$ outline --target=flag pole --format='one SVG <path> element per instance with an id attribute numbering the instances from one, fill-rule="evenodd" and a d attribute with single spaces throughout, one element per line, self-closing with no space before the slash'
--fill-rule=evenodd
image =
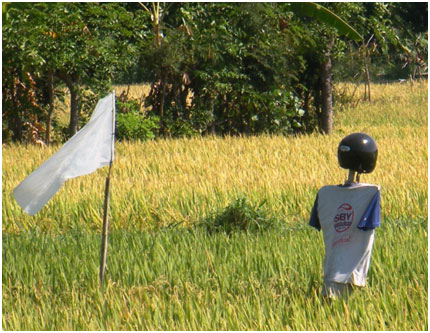
<path id="1" fill-rule="evenodd" d="M 108 173 L 106 178 L 105 187 L 104 205 L 103 220 L 102 232 L 100 254 L 100 259 L 99 276 L 100 288 L 102 285 L 104 276 L 106 269 L 107 248 L 108 234 L 109 221 L 108 216 L 109 207 L 110 189 L 110 179 L 113 157 L 113 152 L 115 129 L 114 125 L 115 119 L 115 91 L 113 91 L 112 98 L 113 98 L 112 107 L 112 140 L 111 157 L 109 165 Z"/>

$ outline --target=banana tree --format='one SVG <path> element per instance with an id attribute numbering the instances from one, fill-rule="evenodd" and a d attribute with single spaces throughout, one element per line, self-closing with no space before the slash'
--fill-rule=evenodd
<path id="1" fill-rule="evenodd" d="M 172 7 L 172 3 L 167 4 L 163 3 L 162 5 L 158 2 L 152 2 L 151 5 L 139 2 L 140 6 L 149 16 L 152 27 L 152 32 L 154 36 L 153 43 L 153 48 L 157 51 L 162 51 L 163 31 L 164 26 L 163 19 L 169 12 L 170 7 Z M 168 87 L 169 66 L 163 65 L 159 65 L 159 71 L 155 75 L 151 87 L 150 95 L 156 102 L 153 103 L 157 105 L 158 115 L 162 118 L 164 117 L 167 91 Z M 164 132 L 164 125 L 162 124 L 159 132 Z M 156 60 L 159 61 L 160 57 Z"/>

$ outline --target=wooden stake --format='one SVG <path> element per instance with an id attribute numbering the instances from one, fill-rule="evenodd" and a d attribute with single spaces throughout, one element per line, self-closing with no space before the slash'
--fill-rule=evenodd
<path id="1" fill-rule="evenodd" d="M 104 207 L 103 224 L 101 244 L 100 257 L 99 278 L 100 286 L 102 286 L 104 276 L 106 268 L 107 247 L 108 233 L 109 222 L 108 218 L 110 185 L 110 177 L 111 165 L 110 163 L 108 174 L 106 178 L 105 190 Z"/>
<path id="2" fill-rule="evenodd" d="M 114 148 L 115 126 L 115 91 L 113 91 L 112 100 L 112 136 L 111 157 L 108 173 L 106 179 L 105 188 L 104 207 L 103 222 L 101 244 L 100 252 L 100 256 L 99 277 L 100 287 L 102 287 L 103 280 L 106 269 L 107 248 L 108 240 L 108 233 L 109 221 L 108 217 L 109 209 L 110 187 L 110 178 L 113 159 Z"/>

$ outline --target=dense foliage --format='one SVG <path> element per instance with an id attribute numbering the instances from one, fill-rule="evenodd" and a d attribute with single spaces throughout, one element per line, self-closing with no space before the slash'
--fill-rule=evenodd
<path id="1" fill-rule="evenodd" d="M 338 100 L 332 91 L 332 79 L 366 82 L 370 100 L 370 80 L 414 78 L 427 71 L 427 3 L 328 3 L 323 6 L 305 2 L 299 6 L 288 3 L 191 3 L 3 3 L 3 111 L 2 137 L 4 142 L 10 141 L 45 142 L 60 141 L 76 132 L 87 119 L 97 99 L 108 91 L 112 85 L 144 82 L 152 87 L 145 101 L 145 111 L 136 106 L 137 101 L 125 95 L 120 102 L 130 105 L 117 118 L 118 130 L 121 139 L 145 139 L 160 136 L 188 136 L 206 134 L 236 135 L 266 133 L 294 134 L 319 130 L 329 134 L 332 127 L 332 105 Z M 59 123 L 55 101 L 64 101 L 66 91 L 69 99 L 69 124 Z"/>

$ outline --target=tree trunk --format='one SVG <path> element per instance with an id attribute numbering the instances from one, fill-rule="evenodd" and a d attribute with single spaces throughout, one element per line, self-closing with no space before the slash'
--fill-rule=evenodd
<path id="1" fill-rule="evenodd" d="M 15 112 L 13 112 L 13 116 L 9 121 L 9 126 L 12 130 L 12 140 L 17 142 L 21 142 L 23 138 L 23 130 L 22 126 L 21 113 L 20 108 L 17 103 L 15 97 L 12 97 L 12 101 L 15 108 Z"/>
<path id="2" fill-rule="evenodd" d="M 70 115 L 69 132 L 69 136 L 71 137 L 78 132 L 78 111 L 79 110 L 78 105 L 78 95 L 77 90 L 75 87 L 71 87 L 73 88 L 70 88 Z"/>
<path id="3" fill-rule="evenodd" d="M 50 134 L 51 128 L 52 116 L 54 108 L 54 96 L 53 75 L 53 71 L 49 71 L 48 76 L 48 99 L 49 107 L 47 119 L 46 124 L 45 143 L 48 145 L 50 144 Z"/>
<path id="4" fill-rule="evenodd" d="M 211 130 L 210 131 L 211 134 L 215 136 L 216 134 L 216 118 L 214 110 L 214 99 L 211 99 L 210 106 L 211 104 L 210 110 L 211 108 L 212 120 L 212 124 L 210 126 Z"/>
<path id="5" fill-rule="evenodd" d="M 167 71 L 164 69 L 163 68 L 160 80 L 162 89 L 161 94 L 160 109 L 159 113 L 161 118 L 165 117 L 164 116 L 164 108 L 166 95 L 167 81 Z"/>
<path id="6" fill-rule="evenodd" d="M 160 100 L 160 105 L 159 114 L 161 122 L 160 130 L 160 134 L 164 135 L 166 131 L 164 119 L 164 113 L 165 103 L 167 84 L 167 71 L 163 69 L 161 74 L 160 77 L 161 93 Z"/>
<path id="7" fill-rule="evenodd" d="M 70 93 L 70 110 L 69 133 L 69 137 L 71 137 L 78 132 L 78 125 L 79 103 L 79 96 L 77 84 L 77 80 L 67 73 L 60 73 L 59 77 L 64 81 L 68 88 Z"/>
<path id="8" fill-rule="evenodd" d="M 13 113 L 13 117 L 9 118 L 9 128 L 12 129 L 12 140 L 17 142 L 21 142 L 22 140 L 22 128 L 21 111 L 21 107 L 19 106 L 18 99 L 17 84 L 13 83 L 12 92 L 12 104 L 15 111 Z"/>
<path id="9" fill-rule="evenodd" d="M 365 92 L 365 99 L 367 99 L 370 103 L 371 101 L 370 82 L 370 73 L 369 71 L 368 58 L 366 54 L 365 72 L 366 76 L 367 94 Z"/>
<path id="10" fill-rule="evenodd" d="M 327 51 L 324 55 L 324 62 L 321 69 L 321 79 L 322 83 L 321 90 L 322 98 L 321 105 L 320 128 L 321 132 L 325 134 L 330 134 L 333 129 L 333 121 L 332 98 L 332 81 L 331 76 L 332 68 L 332 64 L 330 52 L 334 42 L 332 39 L 327 47 Z"/>

